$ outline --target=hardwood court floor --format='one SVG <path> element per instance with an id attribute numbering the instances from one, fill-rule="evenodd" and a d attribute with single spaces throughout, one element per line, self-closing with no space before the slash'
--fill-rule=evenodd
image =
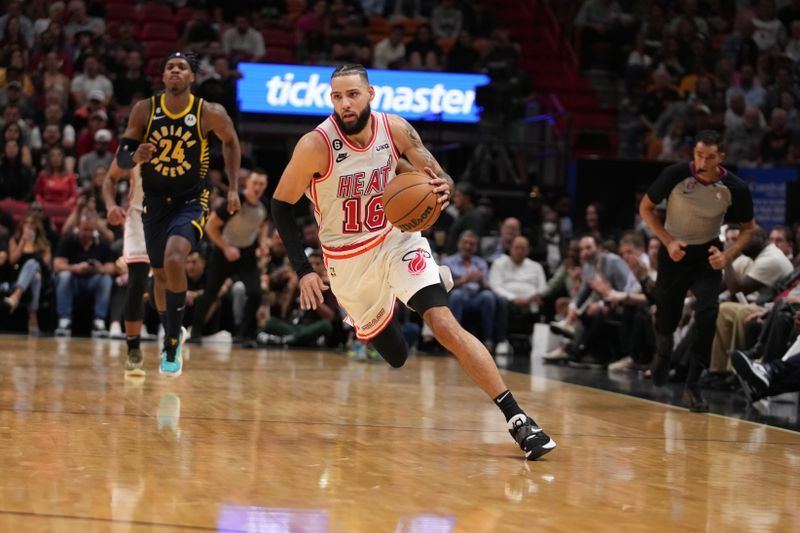
<path id="1" fill-rule="evenodd" d="M 472 384 L 453 359 L 416 357 L 399 371 L 382 364 L 348 362 L 341 354 L 307 351 L 247 351 L 191 346 L 184 375 L 172 381 L 157 374 L 155 344 L 145 345 L 148 376 L 139 384 L 123 380 L 124 343 L 86 340 L 27 339 L 3 337 L 0 348 L 0 532 L 67 531 L 303 531 L 361 532 L 700 531 L 797 531 L 800 527 L 800 434 L 721 416 L 692 414 L 683 409 L 529 375 L 508 373 L 504 376 L 518 399 L 558 442 L 559 448 L 541 461 L 526 463 L 505 429 L 500 413 Z"/>

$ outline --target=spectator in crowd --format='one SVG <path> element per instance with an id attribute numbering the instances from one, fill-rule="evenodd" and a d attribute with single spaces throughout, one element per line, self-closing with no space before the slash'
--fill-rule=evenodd
<path id="1" fill-rule="evenodd" d="M 758 161 L 762 140 L 766 131 L 760 124 L 761 113 L 756 107 L 746 107 L 741 123 L 729 127 L 725 132 L 726 158 L 731 164 L 739 166 L 753 166 Z"/>
<path id="2" fill-rule="evenodd" d="M 33 117 L 33 108 L 30 103 L 28 98 L 23 95 L 22 88 L 22 83 L 17 79 L 8 82 L 2 90 L 0 94 L 1 99 L 0 106 L 4 107 L 9 105 L 18 107 L 23 118 L 29 119 Z"/>
<path id="3" fill-rule="evenodd" d="M 81 185 L 84 185 L 90 181 L 96 170 L 99 167 L 109 168 L 114 155 L 109 149 L 112 138 L 111 132 L 107 129 L 101 129 L 96 131 L 94 137 L 95 143 L 93 151 L 83 155 L 78 162 L 78 175 Z"/>
<path id="4" fill-rule="evenodd" d="M 455 40 L 463 29 L 464 21 L 464 14 L 457 4 L 455 0 L 442 0 L 432 11 L 430 20 L 434 38 L 438 40 L 443 39 Z"/>
<path id="5" fill-rule="evenodd" d="M 749 402 L 752 403 L 766 397 L 779 395 L 784 393 L 800 391 L 800 353 L 788 355 L 781 359 L 776 359 L 766 362 L 752 361 L 740 352 L 735 352 L 732 356 L 732 364 L 742 387 Z"/>
<path id="6" fill-rule="evenodd" d="M 102 104 L 105 105 L 110 101 L 114 93 L 112 82 L 100 71 L 101 64 L 97 56 L 93 55 L 87 55 L 83 60 L 83 72 L 73 78 L 70 87 L 72 97 L 77 107 L 84 105 L 89 99 L 90 93 L 95 90 L 102 92 L 103 98 Z"/>
<path id="7" fill-rule="evenodd" d="M 105 23 L 102 18 L 89 16 L 85 4 L 82 0 L 70 0 L 67 6 L 67 22 L 64 28 L 64 32 L 67 38 L 70 39 L 82 30 L 87 29 L 92 35 L 100 37 L 106 33 Z"/>
<path id="8" fill-rule="evenodd" d="M 377 43 L 374 50 L 372 64 L 374 68 L 381 69 L 402 69 L 404 65 L 406 54 L 406 48 L 404 43 L 405 31 L 405 26 L 400 23 L 395 23 L 390 28 L 389 34 L 383 39 Z"/>
<path id="9" fill-rule="evenodd" d="M 270 317 L 257 337 L 259 344 L 297 346 L 317 346 L 320 338 L 324 338 L 329 345 L 335 330 L 341 330 L 341 319 L 339 313 L 339 305 L 332 291 L 328 290 L 323 292 L 323 301 L 317 304 L 316 309 L 305 310 L 296 322 L 284 320 L 276 317 Z M 327 268 L 325 267 L 323 254 L 316 249 L 308 256 L 311 266 L 325 284 L 329 283 Z"/>
<path id="10" fill-rule="evenodd" d="M 790 28 L 791 30 L 791 35 L 786 45 L 784 52 L 787 57 L 794 63 L 800 62 L 800 19 L 792 21 Z"/>
<path id="11" fill-rule="evenodd" d="M 755 234 L 750 244 L 743 254 L 753 259 L 741 274 L 737 271 L 735 262 L 725 267 L 724 282 L 727 289 L 732 296 L 742 293 L 751 303 L 741 303 L 737 301 L 721 302 L 717 316 L 709 370 L 711 374 L 721 375 L 727 373 L 728 351 L 743 348 L 745 322 L 753 315 L 763 311 L 758 304 L 770 301 L 776 295 L 776 288 L 781 280 L 790 274 L 793 268 L 792 263 L 778 247 L 768 241 L 766 231 L 757 225 Z"/>
<path id="12" fill-rule="evenodd" d="M 27 165 L 33 165 L 32 153 L 27 143 L 22 130 L 18 122 L 9 122 L 3 127 L 2 134 L 2 138 L 3 144 L 13 142 L 17 144 L 21 157 L 22 162 Z"/>
<path id="13" fill-rule="evenodd" d="M 20 222 L 15 233 L 9 241 L 9 263 L 17 274 L 15 283 L 11 292 L 4 300 L 12 313 L 25 298 L 28 311 L 28 334 L 33 335 L 39 335 L 38 312 L 43 278 L 50 273 L 51 251 L 51 245 L 47 238 L 40 220 L 32 214 L 27 214 Z"/>
<path id="14" fill-rule="evenodd" d="M 92 323 L 92 336 L 108 336 L 105 324 L 112 285 L 112 276 L 115 272 L 114 258 L 108 245 L 96 236 L 97 226 L 97 216 L 87 212 L 81 217 L 77 234 L 71 233 L 62 238 L 56 250 L 53 265 L 56 276 L 56 302 L 58 319 L 57 336 L 71 336 L 73 313 L 73 302 L 76 296 L 85 295 L 92 297 L 94 304 L 94 319 Z"/>
<path id="15" fill-rule="evenodd" d="M 744 95 L 745 105 L 756 107 L 760 109 L 764 107 L 766 96 L 766 92 L 756 75 L 754 67 L 750 65 L 743 65 L 741 69 L 738 83 L 733 85 L 726 90 L 726 100 L 729 104 L 733 95 L 738 92 Z"/>
<path id="16" fill-rule="evenodd" d="M 241 14 L 236 16 L 234 27 L 228 29 L 222 36 L 222 43 L 225 53 L 236 62 L 241 61 L 259 61 L 264 58 L 266 51 L 263 36 L 255 29 L 251 27 L 250 22 L 249 14 Z"/>
<path id="17" fill-rule="evenodd" d="M 237 98 L 237 81 L 242 75 L 237 71 L 230 68 L 230 64 L 228 59 L 224 54 L 220 54 L 212 58 L 212 69 L 208 74 L 207 78 L 198 86 L 197 94 L 210 102 L 219 103 L 229 111 L 229 114 L 235 125 L 238 125 L 239 119 L 239 112 Z"/>
<path id="18" fill-rule="evenodd" d="M 497 295 L 497 328 L 495 352 L 498 355 L 506 355 L 511 352 L 507 337 L 509 323 L 514 323 L 523 318 L 539 312 L 540 293 L 546 288 L 546 278 L 544 270 L 540 264 L 527 257 L 530 252 L 530 245 L 527 238 L 521 235 L 514 238 L 507 255 L 503 255 L 493 262 L 488 275 L 489 288 Z"/>
<path id="19" fill-rule="evenodd" d="M 71 82 L 68 76 L 63 73 L 63 60 L 55 50 L 51 50 L 46 55 L 42 65 L 42 70 L 41 77 L 43 88 L 47 90 L 54 87 L 59 89 L 64 95 L 69 94 Z"/>
<path id="20" fill-rule="evenodd" d="M 663 69 L 658 69 L 653 74 L 653 84 L 647 91 L 640 102 L 637 111 L 638 121 L 629 127 L 627 135 L 627 155 L 635 157 L 641 155 L 641 144 L 642 136 L 654 131 L 655 124 L 661 114 L 666 110 L 670 103 L 678 100 L 678 93 L 671 81 L 669 74 Z"/>
<path id="21" fill-rule="evenodd" d="M 581 5 L 573 23 L 579 29 L 581 48 L 580 53 L 581 63 L 584 68 L 590 68 L 597 65 L 594 46 L 599 43 L 606 43 L 610 48 L 608 64 L 602 66 L 615 70 L 619 66 L 621 58 L 617 57 L 628 35 L 627 27 L 633 22 L 633 18 L 622 11 L 620 4 L 614 0 L 588 0 Z"/>
<path id="22" fill-rule="evenodd" d="M 4 41 L 8 40 L 9 24 L 12 20 L 17 26 L 17 30 L 27 49 L 32 49 L 34 45 L 34 36 L 33 25 L 30 19 L 22 13 L 22 2 L 19 0 L 11 0 L 6 7 L 6 13 L 0 19 L 0 41 Z"/>
<path id="23" fill-rule="evenodd" d="M 48 8 L 48 14 L 47 18 L 40 18 L 35 20 L 33 24 L 33 29 L 35 38 L 40 38 L 42 33 L 47 30 L 52 22 L 60 23 L 63 18 L 66 6 L 65 2 L 58 0 L 51 3 Z"/>
<path id="24" fill-rule="evenodd" d="M 475 48 L 472 36 L 468 31 L 462 30 L 457 37 L 454 45 L 447 55 L 446 68 L 447 72 L 475 72 L 479 70 L 480 60 L 480 56 L 478 52 Z"/>
<path id="25" fill-rule="evenodd" d="M 33 130 L 32 135 L 37 134 L 41 136 L 47 125 L 56 125 L 60 133 L 59 137 L 62 147 L 66 150 L 72 150 L 75 146 L 77 137 L 75 128 L 68 121 L 64 119 L 64 112 L 60 105 L 56 103 L 46 105 L 43 119 L 39 122 L 39 126 Z"/>
<path id="26" fill-rule="evenodd" d="M 794 254 L 794 246 L 795 246 L 792 234 L 790 228 L 780 225 L 775 227 L 770 231 L 769 238 L 769 242 L 777 247 L 790 261 L 793 260 Z"/>
<path id="27" fill-rule="evenodd" d="M 776 19 L 775 0 L 759 0 L 756 4 L 756 16 L 751 20 L 755 30 L 752 37 L 759 50 L 763 52 L 771 52 L 782 49 L 786 39 L 786 29 L 780 20 Z"/>
<path id="28" fill-rule="evenodd" d="M 502 221 L 500 226 L 499 235 L 482 239 L 482 245 L 481 256 L 485 258 L 490 264 L 501 257 L 510 253 L 511 246 L 515 238 L 522 234 L 520 220 L 514 217 L 508 217 Z"/>
<path id="29" fill-rule="evenodd" d="M 113 84 L 113 90 L 115 98 L 117 104 L 124 107 L 130 106 L 133 102 L 149 97 L 152 93 L 152 86 L 150 81 L 144 73 L 144 66 L 142 53 L 138 50 L 129 50 L 126 55 L 124 69 L 124 73 L 116 79 Z"/>
<path id="30" fill-rule="evenodd" d="M 764 135 L 761 141 L 760 148 L 760 164 L 764 166 L 773 167 L 781 167 L 793 165 L 796 160 L 798 149 L 797 144 L 797 140 L 786 127 L 787 117 L 786 111 L 781 108 L 774 108 L 770 117 L 769 128 Z"/>
<path id="31" fill-rule="evenodd" d="M 77 166 L 75 159 L 72 155 L 66 155 L 69 152 L 63 148 L 63 144 L 60 127 L 54 124 L 48 124 L 44 129 L 42 133 L 41 144 L 34 157 L 34 164 L 37 169 L 42 169 L 46 166 L 49 151 L 53 148 L 61 149 L 65 151 L 65 168 L 67 172 L 74 172 Z"/>
<path id="32" fill-rule="evenodd" d="M 446 250 L 449 254 L 456 252 L 461 234 L 468 229 L 478 236 L 482 235 L 484 223 L 480 212 L 475 205 L 475 190 L 473 186 L 466 182 L 459 182 L 456 185 L 453 201 L 454 208 L 458 211 L 458 217 L 449 229 Z"/>
<path id="33" fill-rule="evenodd" d="M 189 48 L 199 51 L 206 48 L 209 43 L 217 40 L 218 34 L 210 22 L 207 9 L 195 8 L 192 13 L 191 19 L 187 23 L 184 30 L 183 37 Z"/>
<path id="34" fill-rule="evenodd" d="M 96 110 L 90 116 L 86 128 L 83 129 L 78 137 L 76 144 L 75 151 L 76 157 L 80 157 L 92 151 L 95 147 L 96 142 L 95 137 L 97 132 L 102 129 L 111 130 L 108 123 L 108 114 L 102 110 Z M 113 132 L 108 148 L 111 152 L 116 153 L 118 146 L 118 141 Z"/>
<path id="35" fill-rule="evenodd" d="M 47 155 L 47 162 L 44 169 L 40 172 L 36 181 L 34 192 L 36 201 L 41 204 L 55 204 L 63 206 L 73 206 L 77 198 L 77 179 L 74 173 L 66 170 L 64 152 L 59 146 L 50 149 Z"/>
<path id="36" fill-rule="evenodd" d="M 32 167 L 24 163 L 18 143 L 14 140 L 5 142 L 2 155 L 0 158 L 0 199 L 12 199 L 25 202 L 30 201 L 32 197 L 34 177 L 34 172 Z"/>
<path id="37" fill-rule="evenodd" d="M 775 81 L 768 89 L 765 100 L 765 112 L 770 113 L 775 107 L 781 107 L 781 97 L 784 92 L 790 93 L 795 99 L 800 96 L 800 92 L 792 76 L 791 69 L 787 66 L 782 66 L 776 69 Z"/>
<path id="38" fill-rule="evenodd" d="M 297 53 L 299 60 L 314 64 L 326 51 L 326 47 L 325 30 L 327 26 L 328 16 L 328 6 L 326 0 L 317 0 L 309 5 L 306 12 L 298 18 L 295 24 L 295 34 L 297 42 Z"/>
<path id="39" fill-rule="evenodd" d="M 454 285 L 448 296 L 450 307 L 457 321 L 462 324 L 466 313 L 473 312 L 479 315 L 480 331 L 475 334 L 484 344 L 491 353 L 494 349 L 497 299 L 494 293 L 490 290 L 487 277 L 488 271 L 488 265 L 484 259 L 477 255 L 479 236 L 471 230 L 465 230 L 459 235 L 458 244 L 458 253 L 447 257 L 441 263 L 449 267 L 453 275 Z"/>
<path id="40" fill-rule="evenodd" d="M 422 24 L 417 29 L 413 40 L 406 44 L 407 65 L 410 70 L 424 70 L 437 71 L 441 70 L 441 63 L 442 51 L 434 39 L 430 25 L 426 24 Z"/>
<path id="41" fill-rule="evenodd" d="M 581 283 L 576 295 L 569 304 L 565 318 L 560 321 L 550 323 L 553 332 L 574 340 L 564 348 L 553 353 L 548 359 L 553 360 L 570 358 L 577 362 L 589 354 L 590 349 L 605 349 L 604 342 L 600 339 L 608 339 L 609 331 L 608 325 L 604 319 L 606 308 L 603 298 L 603 293 L 612 290 L 625 294 L 631 274 L 630 269 L 620 257 L 613 253 L 601 251 L 596 238 L 590 234 L 586 234 L 580 240 Z M 575 327 L 580 318 L 583 326 L 579 335 Z M 603 365 L 611 361 L 607 360 L 597 361 Z"/>

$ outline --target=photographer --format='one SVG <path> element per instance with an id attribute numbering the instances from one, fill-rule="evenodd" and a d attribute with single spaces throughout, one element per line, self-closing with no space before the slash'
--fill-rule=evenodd
<path id="1" fill-rule="evenodd" d="M 528 103 L 534 99 L 533 89 L 527 74 L 518 67 L 518 57 L 513 49 L 505 48 L 494 53 L 487 64 L 487 73 L 490 78 L 490 83 L 476 88 L 476 103 L 481 109 L 480 122 L 483 138 L 490 140 L 491 150 L 498 150 L 501 158 L 508 159 L 508 155 L 505 151 L 505 146 L 510 146 L 513 153 L 513 167 L 509 161 L 504 169 L 502 165 L 496 165 L 500 174 L 498 178 L 500 182 L 515 181 L 520 184 L 526 182 L 528 177 L 528 164 L 525 146 L 526 140 L 526 118 Z"/>

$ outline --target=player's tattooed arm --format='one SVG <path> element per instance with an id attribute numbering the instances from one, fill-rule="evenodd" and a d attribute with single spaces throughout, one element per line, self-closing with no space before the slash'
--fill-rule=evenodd
<path id="1" fill-rule="evenodd" d="M 435 187 L 435 192 L 440 195 L 439 202 L 444 210 L 447 206 L 454 191 L 454 181 L 441 166 L 423 143 L 415 128 L 405 119 L 393 114 L 390 119 L 390 126 L 392 135 L 395 141 L 399 152 L 406 157 L 413 166 L 428 173 L 432 178 L 432 183 Z"/>

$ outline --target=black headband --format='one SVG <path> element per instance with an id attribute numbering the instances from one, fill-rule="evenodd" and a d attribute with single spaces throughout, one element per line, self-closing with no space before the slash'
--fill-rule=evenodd
<path id="1" fill-rule="evenodd" d="M 168 55 L 165 59 L 163 64 L 166 65 L 172 59 L 182 59 L 186 61 L 193 73 L 196 73 L 197 68 L 196 61 L 194 57 L 184 53 L 180 52 L 173 52 L 172 54 Z"/>

